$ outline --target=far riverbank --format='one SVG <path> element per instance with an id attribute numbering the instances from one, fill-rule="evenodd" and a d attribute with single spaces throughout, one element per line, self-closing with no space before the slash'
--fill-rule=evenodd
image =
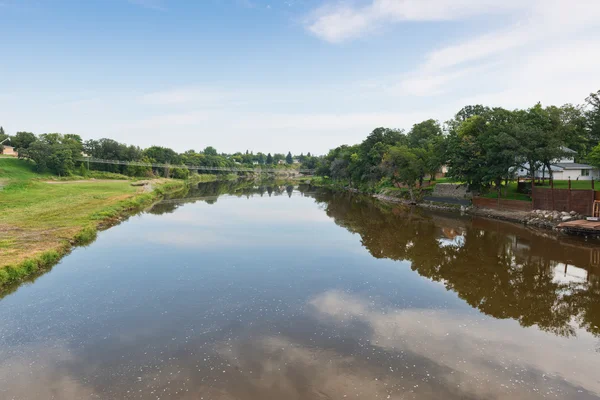
<path id="1" fill-rule="evenodd" d="M 530 212 L 523 211 L 503 210 L 484 208 L 479 208 L 471 205 L 467 206 L 463 205 L 433 202 L 422 200 L 412 202 L 404 198 L 378 193 L 367 193 L 354 188 L 342 187 L 319 182 L 314 186 L 326 188 L 332 190 L 344 190 L 371 196 L 379 201 L 436 210 L 451 212 L 464 215 L 468 215 L 522 224 L 530 228 L 560 232 L 558 225 L 563 222 L 571 220 L 585 219 L 585 216 L 572 212 L 564 212 L 545 210 L 534 210 Z M 600 238 L 600 235 L 590 235 L 590 237 Z"/>

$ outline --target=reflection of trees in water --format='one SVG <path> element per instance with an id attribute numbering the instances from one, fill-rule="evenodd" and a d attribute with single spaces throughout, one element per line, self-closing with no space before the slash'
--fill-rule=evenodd
<path id="1" fill-rule="evenodd" d="M 259 182 L 239 180 L 237 181 L 218 181 L 205 183 L 189 186 L 187 192 L 182 196 L 174 198 L 170 198 L 153 206 L 148 212 L 152 214 L 159 214 L 172 213 L 183 204 L 191 202 L 202 201 L 210 205 L 215 204 L 220 196 L 225 195 L 249 198 L 255 196 L 280 196 L 285 195 L 291 197 L 295 189 L 302 193 L 310 188 L 306 185 L 293 186 L 295 184 L 285 181 L 273 181 Z"/>
<path id="2" fill-rule="evenodd" d="M 217 197 L 225 194 L 233 196 L 243 197 L 262 196 L 266 194 L 269 196 L 278 196 L 286 194 L 290 197 L 296 188 L 295 184 L 284 181 L 269 181 L 265 182 L 243 181 L 225 181 L 221 182 L 201 183 L 190 191 L 187 197 Z"/>
<path id="3" fill-rule="evenodd" d="M 180 205 L 181 204 L 173 203 L 168 203 L 164 202 L 162 203 L 158 203 L 152 206 L 147 212 L 151 214 L 158 215 L 170 213 L 173 213 Z"/>
<path id="4" fill-rule="evenodd" d="M 517 320 L 524 327 L 536 325 L 541 329 L 565 336 L 575 335 L 576 325 L 600 336 L 600 278 L 590 274 L 587 282 L 565 282 L 555 279 L 554 269 L 564 262 L 563 255 L 570 251 L 558 241 L 539 237 L 523 229 L 512 226 L 513 230 L 521 229 L 527 243 L 525 250 L 515 234 L 510 234 L 500 229 L 480 229 L 471 223 L 441 216 L 427 216 L 418 210 L 408 208 L 383 206 L 370 200 L 342 193 L 332 194 L 314 194 L 317 201 L 326 204 L 325 211 L 339 225 L 361 236 L 363 244 L 374 257 L 411 261 L 411 268 L 423 276 L 444 283 L 447 288 L 454 291 L 469 304 L 486 314 L 501 319 L 509 318 Z M 587 269 L 591 266 L 580 256 L 578 267 Z M 577 254 L 594 251 L 581 244 Z M 462 240 L 456 240 L 456 232 L 462 232 Z"/>

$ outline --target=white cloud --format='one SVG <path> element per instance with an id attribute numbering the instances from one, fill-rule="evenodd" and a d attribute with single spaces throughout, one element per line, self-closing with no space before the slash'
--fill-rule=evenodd
<path id="1" fill-rule="evenodd" d="M 372 0 L 367 6 L 350 6 L 345 3 L 316 10 L 306 29 L 323 39 L 335 43 L 365 35 L 388 24 L 409 21 L 462 20 L 471 17 L 504 13 L 508 18 L 500 27 L 482 34 L 472 34 L 466 38 L 448 45 L 426 51 L 420 55 L 422 61 L 411 71 L 385 77 L 367 78 L 368 85 L 363 85 L 361 91 L 375 90 L 408 102 L 416 97 L 431 98 L 446 95 L 451 97 L 439 101 L 450 102 L 456 111 L 465 104 L 481 103 L 512 108 L 530 106 L 539 101 L 548 104 L 580 103 L 589 92 L 600 86 L 600 79 L 595 71 L 600 70 L 600 58 L 594 49 L 600 41 L 600 1 L 582 0 L 575 4 L 567 0 L 506 2 L 463 0 L 453 2 L 429 0 L 415 1 Z M 452 115 L 442 115 L 442 107 L 433 103 L 428 106 L 435 118 L 448 118 Z"/>
<path id="2" fill-rule="evenodd" d="M 429 21 L 452 20 L 475 16 L 481 14 L 494 14 L 523 9 L 527 7 L 526 2 L 513 0 L 509 0 L 501 2 L 493 0 L 458 0 L 454 1 L 440 0 L 372 0 L 370 4 L 361 7 L 351 6 L 344 3 L 340 3 L 334 6 L 328 5 L 317 9 L 306 21 L 307 29 L 317 36 L 329 42 L 336 43 L 361 36 L 389 23 L 405 21 Z"/>
<path id="3" fill-rule="evenodd" d="M 598 356 L 590 351 L 596 340 L 592 335 L 582 330 L 577 331 L 578 340 L 567 341 L 563 338 L 542 332 L 535 327 L 522 328 L 514 321 L 499 320 L 469 313 L 450 310 L 386 308 L 370 299 L 366 299 L 335 290 L 331 290 L 314 297 L 310 302 L 317 316 L 325 322 L 339 327 L 340 332 L 351 321 L 359 321 L 370 327 L 371 333 L 368 342 L 387 351 L 405 351 L 429 359 L 453 372 L 443 377 L 451 382 L 458 379 L 466 398 L 490 398 L 507 400 L 517 398 L 530 398 L 533 387 L 549 384 L 545 380 L 551 378 L 558 391 L 580 389 L 595 393 L 600 392 L 600 385 L 593 372 Z M 514 370 L 522 372 L 527 369 L 527 380 L 507 391 L 504 383 L 515 379 Z M 577 364 L 565 363 L 567 359 L 576 357 Z M 570 396 L 563 392 L 565 398 Z M 484 381 L 484 385 L 476 383 Z"/>
<path id="4" fill-rule="evenodd" d="M 598 20 L 600 16 L 600 2 L 593 2 L 585 0 L 576 6 L 566 0 L 547 1 L 542 4 L 533 1 L 529 3 L 531 7 L 525 17 L 517 18 L 514 23 L 506 27 L 483 35 L 479 35 L 465 41 L 432 51 L 427 56 L 423 68 L 427 70 L 438 70 L 469 62 L 477 62 L 495 56 L 500 56 L 511 50 L 517 50 L 532 46 L 529 51 L 536 51 L 542 48 L 552 48 L 557 42 L 588 29 L 600 27 Z"/>

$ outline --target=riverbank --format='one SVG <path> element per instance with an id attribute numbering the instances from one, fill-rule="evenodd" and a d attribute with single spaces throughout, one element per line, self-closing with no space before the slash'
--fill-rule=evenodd
<path id="1" fill-rule="evenodd" d="M 510 222 L 521 224 L 531 228 L 547 230 L 560 231 L 558 227 L 563 222 L 581 219 L 585 219 L 585 216 L 572 212 L 564 212 L 544 210 L 534 210 L 530 212 L 481 208 L 470 206 L 432 202 L 421 200 L 413 202 L 401 197 L 396 197 L 388 194 L 376 193 L 366 193 L 356 189 L 338 185 L 332 185 L 317 181 L 315 186 L 327 188 L 333 190 L 344 190 L 371 196 L 381 201 L 385 202 L 436 210 L 459 213 L 465 215 L 469 215 Z"/>
<path id="2" fill-rule="evenodd" d="M 0 174 L 4 185 L 0 193 L 0 287 L 22 280 L 28 276 L 52 266 L 74 246 L 87 244 L 95 239 L 97 231 L 111 226 L 126 217 L 150 205 L 168 194 L 186 189 L 186 182 L 169 179 L 152 179 L 141 185 L 130 180 L 65 180 L 45 174 L 41 175 L 34 172 L 30 163 L 22 160 L 10 159 L 2 159 L 0 163 Z"/>

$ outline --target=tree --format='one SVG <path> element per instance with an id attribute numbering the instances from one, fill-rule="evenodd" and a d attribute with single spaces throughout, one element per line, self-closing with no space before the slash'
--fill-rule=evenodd
<path id="1" fill-rule="evenodd" d="M 585 115 L 587 122 L 587 127 L 589 134 L 589 138 L 592 142 L 592 146 L 596 146 L 600 141 L 600 90 L 595 93 L 591 93 L 586 100 L 586 104 L 587 108 Z"/>
<path id="2" fill-rule="evenodd" d="M 286 157 L 286 163 L 290 165 L 293 164 L 293 158 L 291 152 L 288 152 L 287 156 Z"/>
<path id="3" fill-rule="evenodd" d="M 273 163 L 273 158 L 271 154 L 272 153 L 268 153 L 267 157 L 266 158 L 266 164 L 268 165 L 272 165 Z"/>
<path id="4" fill-rule="evenodd" d="M 584 158 L 594 145 L 590 139 L 586 126 L 587 120 L 582 106 L 575 106 L 571 104 L 566 104 L 561 107 L 550 106 L 546 109 L 556 126 L 558 137 L 563 145 L 577 152 L 578 157 Z"/>
<path id="5" fill-rule="evenodd" d="M 595 147 L 594 147 L 587 157 L 587 161 L 592 165 L 598 168 L 600 168 L 600 144 L 599 144 Z"/>
<path id="6" fill-rule="evenodd" d="M 204 149 L 203 153 L 208 156 L 217 156 L 218 154 L 217 150 L 213 147 L 211 146 L 209 146 Z"/>
<path id="7" fill-rule="evenodd" d="M 337 158 L 331 163 L 330 170 L 331 177 L 336 180 L 348 178 L 349 174 L 348 170 L 349 162 L 347 159 Z"/>
<path id="8" fill-rule="evenodd" d="M 472 116 L 453 128 L 448 137 L 448 155 L 449 176 L 459 181 L 466 182 L 472 188 L 480 188 L 485 182 L 485 174 L 482 168 L 485 164 L 485 157 L 483 149 L 480 142 L 480 137 L 484 132 L 486 122 L 483 116 Z"/>
<path id="9" fill-rule="evenodd" d="M 416 154 L 414 149 L 411 149 L 407 146 L 402 145 L 398 146 L 392 146 L 385 155 L 382 162 L 382 168 L 390 179 L 396 184 L 401 183 L 405 184 L 408 188 L 412 203 L 415 201 L 414 190 L 417 182 L 422 176 L 424 168 L 422 162 Z"/>
<path id="10" fill-rule="evenodd" d="M 519 153 L 527 164 L 532 179 L 534 178 L 537 171 L 544 166 L 549 169 L 551 175 L 550 163 L 562 155 L 561 142 L 556 125 L 552 120 L 549 113 L 539 103 L 527 110 L 520 110 L 516 112 L 515 137 L 520 145 Z"/>
<path id="11" fill-rule="evenodd" d="M 75 136 L 71 135 L 64 135 L 57 133 L 41 134 L 38 139 L 30 145 L 27 151 L 28 157 L 36 163 L 36 170 L 41 171 L 47 169 L 59 175 L 67 175 L 71 174 L 75 167 L 74 162 L 74 158 L 79 156 L 81 150 L 81 144 Z"/>
<path id="12" fill-rule="evenodd" d="M 442 130 L 439 124 L 436 120 L 430 119 L 414 125 L 410 132 L 407 134 L 407 138 L 409 147 L 415 148 L 420 147 L 426 147 L 430 143 L 442 137 Z"/>
<path id="13" fill-rule="evenodd" d="M 27 152 L 32 143 L 34 143 L 37 139 L 33 133 L 29 132 L 18 132 L 11 138 L 11 142 L 15 148 L 19 155 L 19 158 L 27 158 Z"/>
<path id="14" fill-rule="evenodd" d="M 260 165 L 264 165 L 265 163 L 266 158 L 264 154 L 262 153 L 258 153 L 257 157 L 257 161 L 259 164 Z"/>
<path id="15" fill-rule="evenodd" d="M 180 163 L 181 158 L 173 149 L 157 146 L 153 146 L 148 148 L 143 151 L 143 155 L 147 157 L 156 163 L 169 164 L 175 165 Z"/>

